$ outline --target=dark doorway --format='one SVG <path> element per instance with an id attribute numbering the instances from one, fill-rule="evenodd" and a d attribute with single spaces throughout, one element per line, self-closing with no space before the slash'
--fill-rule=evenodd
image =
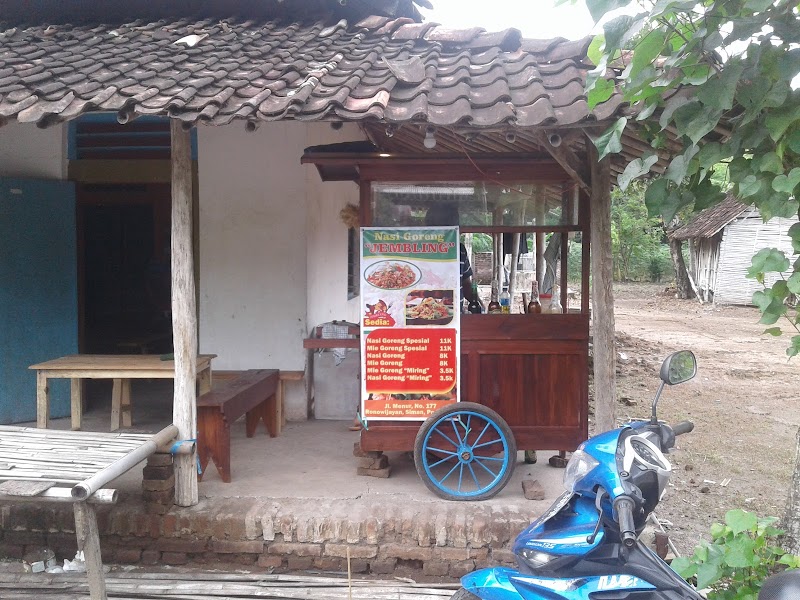
<path id="1" fill-rule="evenodd" d="M 168 184 L 83 185 L 77 188 L 80 285 L 80 344 L 82 353 L 95 354 L 167 353 L 172 351 L 172 336 L 170 306 L 170 188 Z"/>

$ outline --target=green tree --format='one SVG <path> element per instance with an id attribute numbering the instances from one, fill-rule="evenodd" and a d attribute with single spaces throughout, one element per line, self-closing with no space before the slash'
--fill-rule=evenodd
<path id="1" fill-rule="evenodd" d="M 623 117 L 594 141 L 601 157 L 618 150 L 623 129 L 633 128 L 652 145 L 652 152 L 628 164 L 618 181 L 623 190 L 635 178 L 647 175 L 659 152 L 669 146 L 673 157 L 665 173 L 649 186 L 645 198 L 651 214 L 661 214 L 666 222 L 687 206 L 699 211 L 723 199 L 723 192 L 711 175 L 718 164 L 725 163 L 734 193 L 742 200 L 754 202 L 765 220 L 776 216 L 791 217 L 800 211 L 800 89 L 796 89 L 800 71 L 800 18 L 798 0 L 584 0 L 596 22 L 616 9 L 626 8 L 625 13 L 609 19 L 590 49 L 590 57 L 598 67 L 586 79 L 590 106 L 608 99 L 617 84 L 635 109 L 635 116 Z M 786 352 L 790 357 L 800 353 L 800 311 L 784 300 L 800 293 L 800 258 L 793 262 L 776 250 L 770 260 L 754 259 L 752 276 L 764 281 L 764 269 L 786 264 L 789 274 L 757 294 L 753 301 L 763 312 L 763 323 L 787 327 L 793 334 Z M 789 229 L 795 253 L 800 253 L 800 223 Z M 774 334 L 783 332 L 776 326 L 767 331 Z M 610 69 L 616 74 L 616 81 L 607 77 Z"/>
<path id="2" fill-rule="evenodd" d="M 666 249 L 661 242 L 663 230 L 660 217 L 649 217 L 644 201 L 645 186 L 638 182 L 624 190 L 616 189 L 612 191 L 611 221 L 612 227 L 612 249 L 614 257 L 614 278 L 619 281 L 638 280 L 648 277 L 657 281 L 663 271 Z"/>
<path id="3" fill-rule="evenodd" d="M 800 7 L 797 0 L 584 0 L 596 23 L 614 10 L 625 8 L 627 13 L 609 19 L 589 51 L 597 67 L 586 80 L 590 107 L 608 98 L 618 85 L 635 110 L 630 117 L 622 117 L 594 141 L 601 157 L 620 150 L 622 132 L 629 126 L 650 143 L 652 152 L 630 162 L 617 181 L 623 189 L 631 181 L 648 174 L 659 153 L 668 147 L 672 159 L 666 171 L 650 185 L 645 197 L 649 210 L 670 222 L 674 214 L 688 206 L 698 211 L 721 200 L 724 194 L 712 176 L 719 163 L 727 165 L 727 177 L 737 198 L 755 203 L 765 221 L 775 216 L 789 217 L 800 214 Z M 786 353 L 791 358 L 800 352 L 800 305 L 785 301 L 800 294 L 800 258 L 793 260 L 773 248 L 754 256 L 750 275 L 763 283 L 767 272 L 788 272 L 753 296 L 772 335 L 783 334 L 782 327 L 792 332 Z M 790 550 L 800 554 L 800 431 L 785 523 Z M 789 228 L 794 253 L 800 254 L 800 223 Z M 609 79 L 609 69 L 617 75 Z"/>

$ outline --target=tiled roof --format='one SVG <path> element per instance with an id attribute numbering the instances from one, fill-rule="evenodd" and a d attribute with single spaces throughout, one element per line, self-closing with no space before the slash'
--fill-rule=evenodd
<path id="1" fill-rule="evenodd" d="M 0 120 L 14 120 L 46 126 L 74 118 L 87 111 L 118 111 L 121 122 L 138 115 L 167 115 L 193 125 L 199 122 L 222 125 L 238 120 L 254 122 L 286 119 L 376 121 L 389 123 L 426 122 L 439 126 L 508 127 L 553 127 L 586 124 L 609 119 L 624 107 L 619 93 L 590 112 L 583 93 L 588 40 L 523 40 L 516 28 L 490 34 L 479 28 L 457 30 L 404 18 L 371 17 L 351 26 L 346 21 L 301 23 L 261 20 L 219 19 L 135 22 L 119 25 L 58 25 L 23 28 L 0 25 Z"/>
<path id="2" fill-rule="evenodd" d="M 700 212 L 684 225 L 670 232 L 669 237 L 673 239 L 683 240 L 695 238 L 711 238 L 748 209 L 750 205 L 740 201 L 730 193 L 722 202 Z"/>

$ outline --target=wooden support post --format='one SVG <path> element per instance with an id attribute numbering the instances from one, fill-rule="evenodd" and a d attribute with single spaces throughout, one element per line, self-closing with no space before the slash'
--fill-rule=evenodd
<path id="1" fill-rule="evenodd" d="M 173 339 L 175 370 L 173 412 L 173 422 L 179 429 L 179 440 L 195 439 L 197 426 L 196 391 L 196 373 L 198 346 L 196 304 L 192 234 L 192 195 L 191 139 L 190 131 L 185 130 L 180 121 L 173 119 L 171 123 L 172 210 L 171 257 Z M 198 503 L 198 484 L 196 466 L 196 453 L 179 454 L 174 457 L 175 481 L 175 501 L 178 506 L 191 506 Z"/>
<path id="2" fill-rule="evenodd" d="M 615 409 L 616 397 L 615 374 L 615 329 L 613 287 L 613 262 L 611 236 L 611 182 L 610 159 L 607 157 L 598 162 L 598 153 L 593 143 L 587 139 L 588 156 L 591 166 L 592 181 L 591 202 L 591 248 L 593 349 L 595 418 L 595 430 L 597 434 L 615 428 Z"/>
<path id="3" fill-rule="evenodd" d="M 82 379 L 78 378 L 71 378 L 71 426 L 72 430 L 81 430 L 82 415 L 83 409 Z"/>
<path id="4" fill-rule="evenodd" d="M 89 590 L 91 600 L 107 600 L 106 588 L 104 578 L 100 545 L 99 531 L 94 507 L 83 501 L 74 502 L 75 525 L 78 549 L 84 553 Z"/>

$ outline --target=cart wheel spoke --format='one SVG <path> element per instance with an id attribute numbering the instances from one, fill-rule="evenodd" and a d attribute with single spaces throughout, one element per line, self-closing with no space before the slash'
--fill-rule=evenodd
<path id="1" fill-rule="evenodd" d="M 475 440 L 474 444 L 477 444 L 482 438 L 485 433 L 489 428 L 491 426 L 491 422 L 487 422 L 480 434 L 479 434 Z"/>
<path id="2" fill-rule="evenodd" d="M 483 464 L 482 460 L 475 460 L 476 464 L 483 468 L 484 470 L 494 477 L 498 474 L 496 473 Z"/>
<path id="3" fill-rule="evenodd" d="M 459 444 L 455 442 L 449 437 L 440 429 L 436 428 L 434 431 L 447 440 L 454 448 L 458 448 Z"/>
<path id="4" fill-rule="evenodd" d="M 468 463 L 467 465 L 471 475 L 474 482 L 477 487 L 480 487 L 480 483 L 476 475 L 471 463 Z"/>
<path id="5" fill-rule="evenodd" d="M 496 439 L 498 440 L 494 440 L 473 446 L 473 449 L 489 446 L 497 444 L 502 444 L 502 440 L 500 439 Z"/>
<path id="6" fill-rule="evenodd" d="M 457 464 L 453 466 L 449 472 L 440 480 L 439 481 L 440 484 L 444 482 L 459 466 L 460 463 L 457 463 Z"/>

